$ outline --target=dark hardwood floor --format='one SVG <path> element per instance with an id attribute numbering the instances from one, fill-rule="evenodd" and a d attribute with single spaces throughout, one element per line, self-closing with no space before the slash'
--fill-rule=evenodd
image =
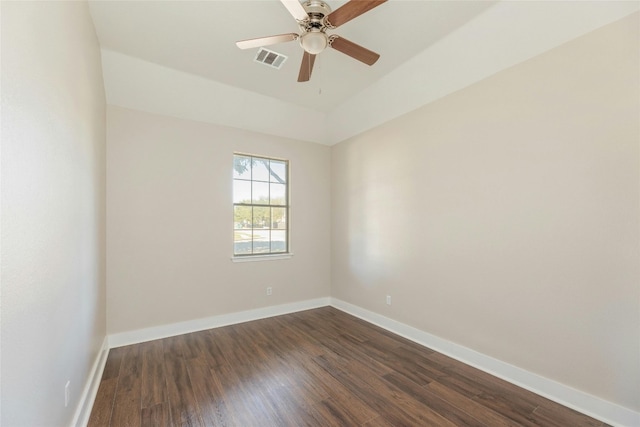
<path id="1" fill-rule="evenodd" d="M 332 308 L 327 307 L 174 337 L 110 350 L 109 355 L 88 426 L 239 426 L 243 427 L 294 426 L 563 426 L 604 426 L 601 422 L 567 408 Z"/>

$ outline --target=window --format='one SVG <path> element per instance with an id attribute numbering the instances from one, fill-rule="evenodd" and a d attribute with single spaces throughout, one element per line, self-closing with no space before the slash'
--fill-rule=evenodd
<path id="1" fill-rule="evenodd" d="M 284 160 L 240 154 L 234 154 L 233 177 L 234 231 L 234 256 L 244 256 L 288 253 L 288 220 L 289 216 L 288 187 L 288 161 Z"/>

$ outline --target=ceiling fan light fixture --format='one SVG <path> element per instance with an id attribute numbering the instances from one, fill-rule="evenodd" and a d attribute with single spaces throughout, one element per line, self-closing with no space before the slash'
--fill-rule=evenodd
<path id="1" fill-rule="evenodd" d="M 318 54 L 324 50 L 328 45 L 328 40 L 327 36 L 324 32 L 318 31 L 312 31 L 304 33 L 299 40 L 302 47 L 305 51 L 309 53 L 314 55 Z"/>

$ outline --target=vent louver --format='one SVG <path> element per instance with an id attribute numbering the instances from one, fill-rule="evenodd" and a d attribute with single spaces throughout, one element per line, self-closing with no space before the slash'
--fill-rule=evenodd
<path id="1" fill-rule="evenodd" d="M 276 69 L 280 69 L 284 63 L 287 59 L 287 56 L 278 53 L 261 47 L 258 51 L 254 60 L 255 61 Z"/>

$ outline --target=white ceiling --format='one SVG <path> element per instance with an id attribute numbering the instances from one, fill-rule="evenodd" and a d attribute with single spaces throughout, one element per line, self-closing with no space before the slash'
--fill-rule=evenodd
<path id="1" fill-rule="evenodd" d="M 89 0 L 90 10 L 103 51 L 103 69 L 108 103 L 115 105 L 291 138 L 328 144 L 336 143 L 439 98 L 638 10 L 639 1 L 477 1 L 391 0 L 331 32 L 342 36 L 380 54 L 380 59 L 372 68 L 330 48 L 318 55 L 310 83 L 297 83 L 297 77 L 302 51 L 296 41 L 268 47 L 290 57 L 279 71 L 252 61 L 257 49 L 241 50 L 234 45 L 237 40 L 299 31 L 293 18 L 278 0 L 199 0 Z M 333 11 L 347 0 L 328 0 Z"/>
<path id="2" fill-rule="evenodd" d="M 239 40 L 299 31 L 296 21 L 278 0 L 247 1 L 91 1 L 91 11 L 101 45 L 105 48 L 230 85 L 321 111 L 328 111 L 377 80 L 495 3 L 490 1 L 390 1 L 347 23 L 330 33 L 340 35 L 381 55 L 380 61 L 370 67 L 330 48 L 318 55 L 310 82 L 298 83 L 297 78 L 303 51 L 296 41 L 267 47 L 289 57 L 287 61 L 279 71 L 252 61 L 258 49 L 240 50 L 234 43 Z M 346 0 L 328 0 L 328 4 L 334 10 L 343 5 Z"/>

